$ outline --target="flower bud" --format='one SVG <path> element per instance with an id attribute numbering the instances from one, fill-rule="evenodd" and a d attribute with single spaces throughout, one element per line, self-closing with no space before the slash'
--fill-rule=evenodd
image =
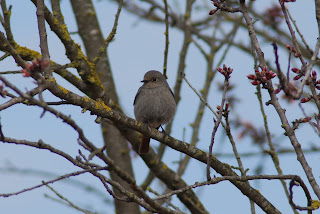
<path id="1" fill-rule="evenodd" d="M 222 68 L 218 67 L 217 69 L 220 73 L 224 75 L 224 72 Z"/>
<path id="2" fill-rule="evenodd" d="M 278 89 L 274 90 L 274 93 L 277 94 L 282 90 L 280 88 L 276 88 Z"/>
<path id="3" fill-rule="evenodd" d="M 225 107 L 226 110 L 228 110 L 229 106 L 229 102 L 226 102 Z"/>
<path id="4" fill-rule="evenodd" d="M 313 118 L 311 117 L 306 117 L 302 119 L 301 122 L 304 123 L 308 122 Z"/>
<path id="5" fill-rule="evenodd" d="M 29 77 L 30 75 L 29 71 L 26 69 L 22 69 L 21 73 L 22 71 L 22 76 L 25 77 Z"/>
<path id="6" fill-rule="evenodd" d="M 262 82 L 266 82 L 267 80 L 267 79 L 264 75 L 262 78 Z"/>
<path id="7" fill-rule="evenodd" d="M 306 98 L 302 98 L 300 101 L 300 103 L 305 103 L 310 101 L 312 99 L 308 97 L 304 97 Z"/>
<path id="8" fill-rule="evenodd" d="M 317 74 L 315 70 L 313 70 L 312 73 L 312 79 L 315 80 L 317 79 Z"/>
<path id="9" fill-rule="evenodd" d="M 256 86 L 260 84 L 261 82 L 257 80 L 253 80 L 255 81 L 251 81 L 252 86 L 253 85 L 257 85 Z"/>
<path id="10" fill-rule="evenodd" d="M 277 74 L 276 73 L 272 73 L 271 75 L 271 79 L 277 76 Z"/>
<path id="11" fill-rule="evenodd" d="M 296 76 L 292 79 L 294 80 L 298 80 L 303 76 L 300 74 Z"/>
<path id="12" fill-rule="evenodd" d="M 257 77 L 255 75 L 251 74 L 247 75 L 247 78 L 251 80 L 257 80 Z"/>
<path id="13" fill-rule="evenodd" d="M 290 52 L 292 50 L 292 46 L 287 44 L 286 47 Z"/>
<path id="14" fill-rule="evenodd" d="M 297 68 L 292 68 L 291 70 L 295 73 L 300 74 L 301 72 L 301 70 Z"/>
<path id="15" fill-rule="evenodd" d="M 297 58 L 301 56 L 301 53 L 299 52 L 295 52 L 294 55 L 295 58 Z"/>

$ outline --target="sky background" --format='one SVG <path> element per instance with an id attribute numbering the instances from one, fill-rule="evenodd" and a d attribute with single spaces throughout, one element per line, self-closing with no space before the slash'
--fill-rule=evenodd
<path id="1" fill-rule="evenodd" d="M 120 18 L 117 34 L 108 51 L 114 78 L 121 105 L 127 115 L 133 117 L 133 100 L 145 72 L 149 70 L 162 70 L 164 45 L 164 26 L 142 20 L 123 9 Z M 79 170 L 62 158 L 48 152 L 32 148 L 0 143 L 0 193 L 9 193 L 39 184 L 43 180 L 49 180 L 63 174 Z M 0 112 L 1 122 L 5 136 L 33 141 L 41 140 L 74 156 L 78 155 L 77 133 L 71 128 L 55 117 L 47 113 L 40 119 L 42 111 L 39 107 L 25 106 L 20 104 Z M 236 109 L 231 112 L 231 116 L 241 115 L 247 121 L 262 128 L 263 123 L 254 88 L 245 76 L 253 72 L 253 61 L 250 56 L 232 48 L 223 63 L 234 69 L 230 82 L 236 84 L 236 89 L 231 93 L 241 100 Z M 60 193 L 81 207 L 102 213 L 113 213 L 111 199 L 98 180 L 89 175 L 82 175 L 71 179 L 51 185 Z M 250 208 L 248 199 L 237 189 L 227 181 L 215 185 L 199 188 L 195 190 L 210 213 L 249 213 Z M 46 198 L 44 194 L 55 196 L 47 187 L 42 188 L 16 196 L 0 199 L 1 212 L 8 214 L 29 213 L 77 213 L 77 211 Z M 29 1 L 8 1 L 7 5 L 13 4 L 11 21 L 13 34 L 17 43 L 40 52 L 35 6 Z M 172 137 L 190 142 L 192 131 L 190 124 L 194 121 L 199 100 L 192 90 L 183 83 L 181 98 L 173 124 Z M 308 0 L 287 4 L 291 13 L 312 49 L 317 39 L 317 31 L 313 1 Z M 57 109 L 72 117 L 84 131 L 86 136 L 100 148 L 103 144 L 99 125 L 94 122 L 95 118 L 88 112 L 82 114 L 80 108 L 60 105 Z M 192 43 L 186 59 L 186 75 L 196 89 L 200 90 L 203 84 L 206 70 L 205 60 Z M 256 181 L 251 184 L 256 188 L 283 213 L 292 213 L 279 181 Z M 174 85 L 183 36 L 177 29 L 170 29 L 170 41 L 168 65 L 168 80 L 170 87 Z M 117 6 L 113 1 L 93 1 L 105 39 L 112 28 Z M 290 148 L 290 142 L 284 137 L 280 122 L 273 107 L 265 107 L 268 117 L 269 126 L 275 142 L 283 148 Z M 51 59 L 61 64 L 68 63 L 64 47 L 56 36 L 47 27 L 49 48 Z M 213 126 L 212 115 L 206 108 L 200 130 L 198 148 L 208 151 Z M 264 163 L 264 174 L 277 174 L 270 157 L 251 157 L 242 159 L 245 168 L 250 168 L 248 174 L 254 174 L 254 170 L 260 163 Z M 205 166 L 192 159 L 183 178 L 189 184 L 206 180 Z M 280 155 L 280 164 L 285 174 L 298 174 L 306 181 L 303 171 L 294 154 Z M 319 147 L 319 139 L 307 125 L 302 125 L 297 132 L 298 139 L 301 140 L 302 148 L 306 148 L 312 143 Z M 69 32 L 78 31 L 69 1 L 63 0 L 61 6 Z M 141 159 L 132 152 L 136 180 L 139 185 L 145 179 L 147 168 Z M 214 81 L 208 99 L 209 104 L 214 107 L 221 103 L 221 94 L 217 90 L 217 84 L 223 82 L 223 77 L 219 74 Z M 213 149 L 215 153 L 232 153 L 232 148 L 222 132 L 218 132 L 217 139 Z M 23 90 L 35 87 L 32 78 L 24 78 L 19 75 L 6 75 L 8 79 Z M 177 170 L 180 153 L 169 148 L 163 161 L 172 169 Z M 319 153 L 307 154 L 307 159 L 318 182 L 320 173 L 319 161 L 320 157 Z M 237 145 L 240 153 L 260 151 L 249 140 L 244 137 Z M 296 109 L 297 103 L 288 106 L 286 102 L 281 102 L 287 110 L 287 114 L 289 121 L 302 117 L 302 113 Z M 15 70 L 19 69 L 10 57 L 0 63 L 0 71 Z M 266 7 L 270 7 L 273 1 L 256 0 L 257 11 L 263 12 Z M 262 42 L 265 55 L 272 62 L 273 58 L 272 47 L 269 43 Z M 303 195 L 297 187 L 294 198 L 301 206 L 306 204 Z M 209 10 L 192 13 L 192 19 L 196 20 L 207 15 Z M 237 37 L 237 41 L 249 42 L 247 32 L 241 31 Z M 81 93 L 56 75 L 57 82 L 69 89 Z M 237 165 L 235 158 L 221 157 L 218 159 L 231 165 Z M 99 193 L 90 193 L 83 188 L 87 183 L 98 189 Z M 152 183 L 153 188 L 162 193 L 164 187 L 157 180 Z M 169 1 L 170 4 L 175 5 L 180 11 L 184 11 L 184 5 L 177 5 L 177 1 Z M 283 67 L 287 67 L 287 55 L 280 55 Z M 74 34 L 72 38 L 78 43 L 82 44 L 79 36 Z M 8 167 L 19 169 L 20 173 L 7 171 Z M 46 100 L 58 100 L 46 93 Z M 151 146 L 156 148 L 160 142 L 152 141 Z M 268 101 L 268 95 L 263 92 L 264 102 Z M 1 98 L 0 104 L 9 100 Z M 313 109 L 307 107 L 307 112 L 311 113 Z M 314 199 L 316 199 L 310 187 L 309 189 Z M 258 206 L 257 213 L 262 213 Z M 48 7 L 50 1 L 45 1 Z M 208 3 L 209 8 L 215 8 Z M 233 132 L 235 138 L 238 132 Z M 218 175 L 213 170 L 211 174 Z"/>

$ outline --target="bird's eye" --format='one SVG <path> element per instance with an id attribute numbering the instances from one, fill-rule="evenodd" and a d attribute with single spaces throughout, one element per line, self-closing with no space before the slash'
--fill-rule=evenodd
<path id="1" fill-rule="evenodd" d="M 158 80 L 155 78 L 153 78 L 152 81 L 155 82 Z"/>

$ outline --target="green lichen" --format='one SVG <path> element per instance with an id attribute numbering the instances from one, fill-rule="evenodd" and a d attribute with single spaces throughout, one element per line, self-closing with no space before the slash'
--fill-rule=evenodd
<path id="1" fill-rule="evenodd" d="M 97 110 L 102 110 L 103 109 L 107 111 L 111 111 L 111 108 L 106 105 L 105 104 L 103 101 L 104 100 L 98 99 L 99 100 L 95 101 L 95 106 Z"/>
<path id="2" fill-rule="evenodd" d="M 166 170 L 168 169 L 168 166 L 165 164 L 163 164 L 163 169 Z"/>
<path id="3" fill-rule="evenodd" d="M 63 87 L 59 85 L 60 86 L 58 86 L 61 91 L 65 94 L 68 94 L 69 92 L 69 90 L 68 90 Z"/>
<path id="4" fill-rule="evenodd" d="M 94 16 L 96 14 L 94 10 L 91 10 L 91 11 L 87 13 L 87 15 Z"/>
<path id="5" fill-rule="evenodd" d="M 316 200 L 312 200 L 312 204 L 311 207 L 315 210 L 319 208 L 320 206 L 320 201 Z"/>
<path id="6" fill-rule="evenodd" d="M 26 47 L 19 46 L 18 44 L 14 44 L 14 48 L 15 48 L 17 54 L 18 54 L 23 58 L 26 60 L 30 61 L 36 58 L 41 58 L 41 54 L 39 52 L 31 50 Z"/>
<path id="7" fill-rule="evenodd" d="M 149 162 L 149 163 L 153 165 L 156 164 L 156 160 L 154 159 Z"/>
<path id="8" fill-rule="evenodd" d="M 66 40 L 67 41 L 72 40 L 69 33 L 66 25 L 64 24 L 60 25 L 60 26 L 62 33 L 62 39 Z"/>

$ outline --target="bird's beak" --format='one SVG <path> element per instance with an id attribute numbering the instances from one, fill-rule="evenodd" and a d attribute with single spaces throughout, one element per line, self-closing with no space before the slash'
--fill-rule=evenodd
<path id="1" fill-rule="evenodd" d="M 149 82 L 147 80 L 142 80 L 141 82 L 145 83 Z"/>

